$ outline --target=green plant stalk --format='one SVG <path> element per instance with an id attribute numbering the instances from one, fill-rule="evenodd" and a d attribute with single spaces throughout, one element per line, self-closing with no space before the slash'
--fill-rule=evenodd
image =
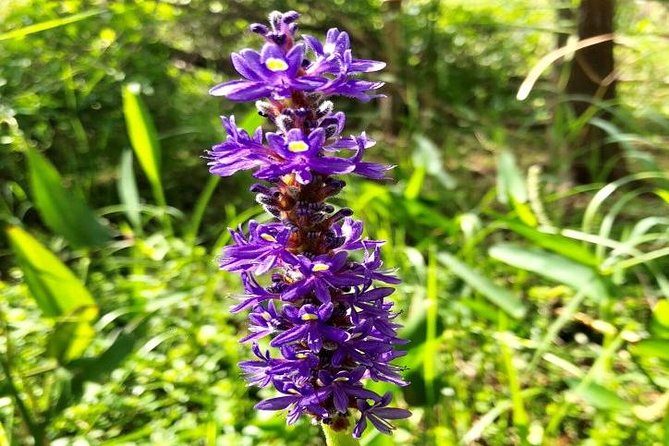
<path id="1" fill-rule="evenodd" d="M 198 199 L 194 208 L 191 220 L 191 224 L 185 236 L 190 243 L 194 243 L 198 233 L 204 214 L 216 188 L 220 181 L 220 177 L 211 175 L 203 191 Z"/>
<path id="2" fill-rule="evenodd" d="M 520 380 L 513 362 L 513 353 L 506 340 L 501 338 L 500 346 L 503 365 L 506 373 L 506 377 L 511 397 L 513 414 L 513 423 L 522 432 L 521 441 L 526 444 L 527 428 L 529 421 L 528 415 L 526 411 L 522 395 L 522 390 Z M 503 333 L 508 331 L 508 319 L 506 314 L 498 310 L 498 324 L 499 330 Z"/>
<path id="3" fill-rule="evenodd" d="M 322 424 L 327 446 L 360 446 L 360 442 L 352 436 L 352 428 L 349 428 L 343 431 L 335 431 L 331 429 L 328 425 Z"/>

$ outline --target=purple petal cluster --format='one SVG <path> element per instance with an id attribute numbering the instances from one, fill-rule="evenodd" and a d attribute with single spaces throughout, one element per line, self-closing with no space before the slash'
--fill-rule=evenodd
<path id="1" fill-rule="evenodd" d="M 241 342 L 250 342 L 255 358 L 239 364 L 249 383 L 261 387 L 273 386 L 281 395 L 262 401 L 255 406 L 263 410 L 288 410 L 288 422 L 292 424 L 304 415 L 337 428 L 346 428 L 350 414 L 357 420 L 352 434 L 358 438 L 370 423 L 383 433 L 392 432 L 390 421 L 411 416 L 406 409 L 388 407 L 392 394 L 379 395 L 364 386 L 369 379 L 404 386 L 400 368 L 392 362 L 404 353 L 395 347 L 406 343 L 396 335 L 399 327 L 390 297 L 394 290 L 390 285 L 400 283 L 392 271 L 383 268 L 380 253 L 382 241 L 364 239 L 362 222 L 354 220 L 350 208 L 337 209 L 326 201 L 340 192 L 346 183 L 335 176 L 351 173 L 374 179 L 383 179 L 390 166 L 364 161 L 362 156 L 375 142 L 364 134 L 343 137 L 345 114 L 334 111 L 328 96 L 345 95 L 365 101 L 372 97 L 369 93 L 383 84 L 357 78 L 358 74 L 381 70 L 386 65 L 379 61 L 355 59 L 352 55 L 348 33 L 331 28 L 324 43 L 309 35 L 296 40 L 297 12 L 270 13 L 269 25 L 253 24 L 251 30 L 266 39 L 260 52 L 248 48 L 232 55 L 232 63 L 242 77 L 216 86 L 209 92 L 236 101 L 256 101 L 257 110 L 277 128 L 266 134 L 260 126 L 252 135 L 237 127 L 233 117 L 222 119 L 228 138 L 207 153 L 211 174 L 226 176 L 248 169 L 260 182 L 250 189 L 274 220 L 268 223 L 249 222 L 247 231 L 230 229 L 234 244 L 225 248 L 219 260 L 221 269 L 241 274 L 245 293 L 231 311 L 249 310 L 249 333 Z"/>

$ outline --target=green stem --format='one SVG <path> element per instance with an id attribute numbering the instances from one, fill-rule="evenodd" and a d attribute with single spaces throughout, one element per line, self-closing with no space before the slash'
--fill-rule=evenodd
<path id="1" fill-rule="evenodd" d="M 352 436 L 352 430 L 351 428 L 341 431 L 335 431 L 331 429 L 328 425 L 322 424 L 327 446 L 360 446 L 359 441 Z"/>

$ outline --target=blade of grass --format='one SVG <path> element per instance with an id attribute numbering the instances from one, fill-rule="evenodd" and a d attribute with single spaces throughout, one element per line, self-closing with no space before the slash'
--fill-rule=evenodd
<path id="1" fill-rule="evenodd" d="M 514 267 L 529 271 L 579 290 L 583 289 L 588 296 L 598 301 L 604 301 L 609 294 L 605 283 L 593 268 L 580 264 L 568 258 L 539 249 L 533 248 L 527 248 L 509 243 L 500 243 L 490 248 L 489 253 L 491 257 Z"/>
<path id="2" fill-rule="evenodd" d="M 451 255 L 446 253 L 442 253 L 438 254 L 438 260 L 452 272 L 493 303 L 513 317 L 517 319 L 523 318 L 527 310 L 522 301 L 512 294 L 512 293 L 493 282 Z"/>
<path id="3" fill-rule="evenodd" d="M 209 178 L 205 186 L 196 203 L 191 219 L 191 223 L 185 234 L 185 239 L 192 244 L 196 238 L 205 212 L 208 204 L 210 201 L 216 188 L 220 182 L 221 177 L 211 175 Z"/>
<path id="4" fill-rule="evenodd" d="M 98 310 L 96 302 L 86 288 L 65 264 L 60 261 L 54 254 L 42 245 L 28 233 L 19 227 L 13 226 L 7 229 L 7 235 L 17 263 L 23 272 L 26 283 L 42 312 L 48 317 L 66 317 L 71 316 L 82 311 L 81 316 L 91 321 L 97 314 Z"/>
<path id="5" fill-rule="evenodd" d="M 521 439 L 521 444 L 527 444 L 527 437 L 529 421 L 528 415 L 525 409 L 521 386 L 516 367 L 513 363 L 513 353 L 504 336 L 500 336 L 500 346 L 502 361 L 505 371 L 512 403 L 513 423 L 518 430 L 519 435 Z M 508 322 L 507 315 L 500 311 L 498 314 L 498 328 L 504 334 L 508 329 Z"/>
<path id="6" fill-rule="evenodd" d="M 641 172 L 636 174 L 630 175 L 610 183 L 599 190 L 593 197 L 586 208 L 584 212 L 582 223 L 582 231 L 586 233 L 592 233 L 592 229 L 594 225 L 594 220 L 600 207 L 602 206 L 606 199 L 612 195 L 616 190 L 625 185 L 632 182 L 650 179 L 667 179 L 666 175 L 660 172 Z"/>
<path id="7" fill-rule="evenodd" d="M 140 164 L 150 183 L 157 204 L 165 209 L 167 205 L 160 176 L 161 158 L 161 149 L 154 123 L 140 95 L 140 85 L 135 83 L 125 84 L 122 91 L 123 108 L 129 139 Z M 173 234 L 172 223 L 166 211 L 163 216 L 164 229 L 169 235 Z"/>
<path id="8" fill-rule="evenodd" d="M 438 345 L 437 334 L 438 302 L 438 269 L 435 252 L 432 249 L 429 255 L 426 282 L 426 335 L 423 359 L 423 376 L 425 384 L 425 392 L 427 405 L 426 416 L 426 432 L 430 445 L 434 442 L 432 431 L 434 425 L 435 387 L 437 351 Z"/>
<path id="9" fill-rule="evenodd" d="M 28 170 L 32 194 L 35 205 L 40 215 L 48 227 L 56 233 L 63 236 L 75 247 L 94 247 L 104 245 L 110 238 L 110 231 L 100 223 L 95 214 L 87 205 L 82 194 L 76 189 L 72 190 L 64 188 L 62 177 L 53 165 L 42 155 L 33 148 L 28 148 L 26 153 L 28 164 Z"/>
<path id="10" fill-rule="evenodd" d="M 24 37 L 28 35 L 64 26 L 73 23 L 84 20 L 103 13 L 105 10 L 92 10 L 90 11 L 82 12 L 65 17 L 54 19 L 39 23 L 27 26 L 0 34 L 0 41 Z"/>

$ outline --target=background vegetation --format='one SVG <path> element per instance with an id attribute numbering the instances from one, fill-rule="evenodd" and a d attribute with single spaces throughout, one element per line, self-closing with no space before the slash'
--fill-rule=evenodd
<path id="1" fill-rule="evenodd" d="M 476 0 L 338 0 L 331 2 L 230 0 L 0 0 L 0 382 L 0 445 L 323 445 L 318 429 L 305 423 L 286 429 L 282 415 L 252 410 L 259 391 L 246 387 L 235 364 L 250 353 L 237 342 L 245 318 L 228 314 L 240 285 L 235 276 L 218 272 L 214 259 L 229 238 L 225 228 L 262 214 L 247 190 L 252 178 L 211 179 L 201 152 L 224 137 L 217 115 L 234 113 L 251 128 L 261 123 L 248 105 L 236 105 L 207 96 L 207 88 L 234 75 L 228 53 L 258 41 L 245 29 L 272 9 L 302 11 L 302 30 L 319 35 L 332 25 L 350 32 L 357 56 L 388 61 L 386 99 L 361 106 L 342 99 L 335 105 L 350 112 L 349 130 L 366 128 L 379 143 L 373 155 L 396 165 L 393 183 L 353 182 L 337 204 L 353 207 L 372 238 L 387 239 L 384 262 L 398 268 L 404 281 L 396 295 L 410 345 L 404 363 L 411 386 L 395 392 L 397 400 L 415 413 L 389 438 L 369 431 L 363 445 L 669 445 L 669 401 L 669 182 L 666 176 L 669 120 L 668 5 L 658 1 L 616 2 L 615 69 L 604 89 L 588 97 L 569 87 L 574 71 L 573 48 L 561 60 L 555 51 L 583 34 L 585 8 L 610 5 L 612 1 Z M 524 100 L 516 98 L 523 79 L 535 71 L 537 77 Z"/>

